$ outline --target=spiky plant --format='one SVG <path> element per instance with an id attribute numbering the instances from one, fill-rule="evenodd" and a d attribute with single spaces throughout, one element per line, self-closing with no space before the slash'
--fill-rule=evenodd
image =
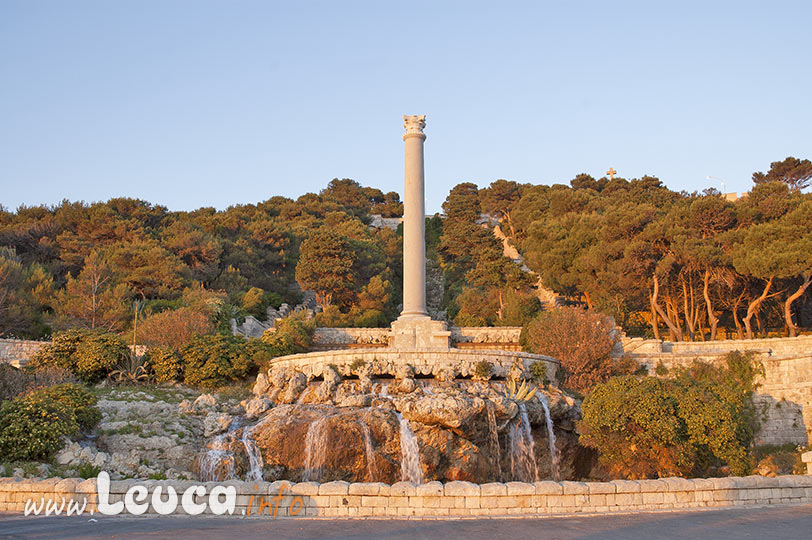
<path id="1" fill-rule="evenodd" d="M 534 396 L 538 388 L 536 385 L 530 385 L 527 380 L 523 380 L 518 385 L 516 379 L 509 379 L 506 381 L 505 392 L 505 396 L 510 399 L 518 403 L 527 402 Z"/>

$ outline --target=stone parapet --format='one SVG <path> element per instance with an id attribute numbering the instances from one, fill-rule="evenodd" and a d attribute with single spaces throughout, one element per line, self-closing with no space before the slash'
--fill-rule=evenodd
<path id="1" fill-rule="evenodd" d="M 391 328 L 316 328 L 311 347 L 314 351 L 337 350 L 355 348 L 367 346 L 372 347 L 384 347 L 390 344 L 393 336 Z M 520 351 L 521 347 L 519 341 L 522 327 L 463 327 L 449 326 L 450 340 L 457 348 L 468 348 L 480 350 L 497 350 Z"/>
<path id="2" fill-rule="evenodd" d="M 530 379 L 529 367 L 535 362 L 540 361 L 546 363 L 546 377 L 553 381 L 560 362 L 555 359 L 547 356 L 521 352 L 486 350 L 440 349 L 429 348 L 423 349 L 406 349 L 375 348 L 369 349 L 334 350 L 299 354 L 281 357 L 272 361 L 269 370 L 287 369 L 304 373 L 309 379 L 322 376 L 324 368 L 330 366 L 336 367 L 341 375 L 351 374 L 351 365 L 360 362 L 370 365 L 370 375 L 396 374 L 403 365 L 410 365 L 418 375 L 433 376 L 442 378 L 469 377 L 474 374 L 474 368 L 477 363 L 485 361 L 491 364 L 493 377 L 505 377 L 513 375 Z M 523 373 L 514 373 L 517 368 Z"/>
<path id="3" fill-rule="evenodd" d="M 162 487 L 163 499 L 171 486 L 179 498 L 192 486 L 203 486 L 207 495 L 194 497 L 195 502 L 205 502 L 214 487 L 234 488 L 234 516 L 273 516 L 279 518 L 313 517 L 336 518 L 371 517 L 391 518 L 524 517 L 583 514 L 636 513 L 713 508 L 812 504 L 812 475 L 767 478 L 758 476 L 700 479 L 667 478 L 656 480 L 598 482 L 579 482 L 493 483 L 480 485 L 457 481 L 445 483 L 434 482 L 418 485 L 403 481 L 395 484 L 331 482 L 327 483 L 255 482 L 230 481 L 221 483 L 206 483 L 187 481 L 128 480 L 111 482 L 108 503 L 113 504 L 124 500 L 128 490 L 136 486 L 144 486 L 149 490 L 150 500 L 157 487 Z M 27 480 L 3 477 L 0 481 L 0 511 L 23 513 L 29 500 L 37 504 L 52 501 L 59 506 L 62 500 L 78 503 L 80 507 L 86 502 L 85 512 L 97 511 L 96 480 L 65 479 Z M 179 505 L 169 513 L 184 514 L 183 504 Z M 153 514 L 158 511 L 150 504 L 145 512 Z M 212 513 L 207 506 L 203 513 Z"/>

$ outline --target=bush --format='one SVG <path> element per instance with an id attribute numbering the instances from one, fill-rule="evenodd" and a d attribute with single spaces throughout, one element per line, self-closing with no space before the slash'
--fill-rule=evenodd
<path id="1" fill-rule="evenodd" d="M 187 384 L 208 388 L 213 388 L 245 377 L 254 366 L 246 355 L 242 354 L 246 339 L 236 336 L 210 335 L 194 337 L 183 349 L 181 353 L 183 366 L 184 380 Z"/>
<path id="2" fill-rule="evenodd" d="M 10 399 L 39 387 L 49 386 L 69 382 L 77 382 L 76 378 L 68 370 L 55 366 L 45 366 L 37 368 L 19 369 L 3 362 L 0 366 L 0 401 Z"/>
<path id="3" fill-rule="evenodd" d="M 39 396 L 45 399 L 51 399 L 62 402 L 73 411 L 80 429 L 84 431 L 90 431 L 100 422 L 102 415 L 96 405 L 97 401 L 95 396 L 81 385 L 75 384 L 61 384 L 40 389 L 29 395 Z"/>
<path id="4" fill-rule="evenodd" d="M 491 373 L 491 364 L 488 362 L 483 360 L 476 363 L 474 366 L 472 376 L 477 380 L 486 380 L 490 379 Z"/>
<path id="5" fill-rule="evenodd" d="M 149 346 L 155 346 L 166 347 L 178 350 L 189 342 L 193 337 L 212 333 L 215 329 L 214 319 L 211 309 L 202 304 L 193 306 L 187 306 L 172 310 L 165 311 L 151 315 L 138 325 L 139 342 Z"/>
<path id="6" fill-rule="evenodd" d="M 315 328 L 314 322 L 307 320 L 305 313 L 295 313 L 278 321 L 273 329 L 265 332 L 260 340 L 265 343 L 271 346 L 274 357 L 307 352 L 312 342 L 312 338 Z"/>
<path id="7" fill-rule="evenodd" d="M 30 376 L 24 371 L 5 363 L 0 363 L 0 401 L 10 399 L 24 392 L 28 387 L 31 381 Z"/>
<path id="8" fill-rule="evenodd" d="M 0 407 L 0 454 L 7 460 L 48 460 L 62 445 L 61 437 L 79 434 L 81 429 L 91 429 L 101 419 L 101 414 L 95 406 L 95 399 L 88 391 L 77 385 L 67 384 L 37 390 L 3 403 Z"/>
<path id="9" fill-rule="evenodd" d="M 734 475 L 750 474 L 751 464 L 748 449 L 752 443 L 757 426 L 752 397 L 759 368 L 747 356 L 732 353 L 725 360 L 725 366 L 696 363 L 691 368 L 683 370 L 673 379 L 627 376 L 614 378 L 606 383 L 598 384 L 584 400 L 582 408 L 583 420 L 579 423 L 581 444 L 597 449 L 602 463 L 616 477 L 640 478 L 690 475 L 705 476 L 727 464 Z"/>
<path id="10" fill-rule="evenodd" d="M 125 342 L 117 335 L 104 332 L 84 330 L 69 330 L 54 334 L 52 343 L 41 348 L 34 356 L 31 361 L 32 368 L 39 368 L 55 366 L 69 371 L 77 376 L 81 380 L 88 383 L 95 383 L 106 377 L 130 352 Z"/>
<path id="11" fill-rule="evenodd" d="M 547 364 L 543 361 L 534 361 L 530 366 L 530 370 L 532 378 L 536 383 L 541 384 L 547 384 L 550 382 L 547 378 Z"/>
<path id="12" fill-rule="evenodd" d="M 173 350 L 167 347 L 155 347 L 148 350 L 146 362 L 149 370 L 154 377 L 156 382 L 173 382 L 180 381 L 182 376 L 182 366 L 180 356 Z"/>
<path id="13" fill-rule="evenodd" d="M 613 359 L 610 354 L 618 339 L 613 320 L 608 316 L 595 312 L 569 307 L 563 307 L 542 313 L 524 327 L 521 338 L 522 346 L 529 352 L 550 356 L 560 361 L 561 365 L 558 375 L 564 385 L 579 392 L 587 392 L 596 384 L 604 382 L 613 376 L 632 372 L 635 366 L 633 362 Z"/>

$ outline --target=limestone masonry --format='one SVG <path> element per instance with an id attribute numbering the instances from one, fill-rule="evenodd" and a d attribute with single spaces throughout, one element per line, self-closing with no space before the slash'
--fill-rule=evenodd
<path id="1" fill-rule="evenodd" d="M 393 484 L 332 482 L 320 484 L 313 482 L 250 482 L 234 481 L 205 483 L 189 481 L 151 481 L 128 480 L 111 482 L 109 503 L 123 502 L 126 491 L 136 485 L 146 486 L 150 493 L 159 485 L 165 494 L 168 486 L 172 486 L 179 494 L 195 484 L 205 486 L 207 493 L 216 486 L 234 486 L 237 494 L 235 516 L 256 515 L 261 499 L 266 503 L 263 513 L 266 517 L 273 512 L 276 496 L 280 495 L 276 518 L 317 517 L 333 518 L 364 517 L 394 518 L 455 517 L 460 518 L 485 516 L 526 517 L 617 512 L 626 513 L 775 505 L 796 505 L 812 503 L 812 476 L 795 475 L 770 478 L 757 476 L 702 479 L 665 478 L 656 480 L 596 482 L 516 482 L 480 484 L 458 481 L 445 483 L 433 482 L 417 485 L 405 481 Z M 67 479 L 25 480 L 18 478 L 1 478 L 0 483 L 0 511 L 23 512 L 27 500 L 74 500 L 81 505 L 86 498 L 88 513 L 97 503 L 96 480 Z M 204 502 L 206 497 L 195 497 L 195 503 Z M 183 513 L 182 505 L 178 505 L 174 513 Z M 147 512 L 155 512 L 151 505 Z"/>

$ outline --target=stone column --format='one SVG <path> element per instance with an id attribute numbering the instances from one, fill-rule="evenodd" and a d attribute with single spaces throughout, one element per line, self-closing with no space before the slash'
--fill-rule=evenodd
<path id="1" fill-rule="evenodd" d="M 425 291 L 425 209 L 424 186 L 424 164 L 423 153 L 426 136 L 423 132 L 425 125 L 425 115 L 403 116 L 406 133 L 402 136 L 405 143 L 405 172 L 403 238 L 403 308 L 400 317 L 427 317 Z"/>
<path id="2" fill-rule="evenodd" d="M 425 238 L 425 213 L 423 145 L 426 137 L 423 133 L 425 126 L 425 115 L 404 116 L 405 167 L 403 264 L 403 307 L 400 317 L 392 323 L 390 346 L 399 349 L 448 349 L 450 342 L 450 334 L 444 322 L 431 320 L 426 309 Z"/>

